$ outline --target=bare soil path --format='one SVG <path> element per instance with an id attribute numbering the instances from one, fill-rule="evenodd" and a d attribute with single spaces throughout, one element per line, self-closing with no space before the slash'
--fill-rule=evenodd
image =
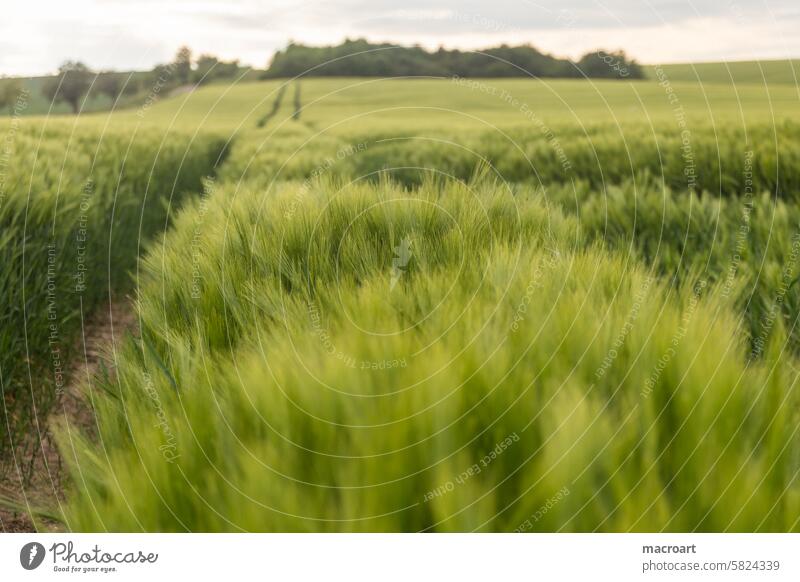
<path id="1" fill-rule="evenodd" d="M 135 334 L 137 322 L 131 301 L 127 297 L 113 301 L 85 319 L 82 336 L 74 353 L 81 354 L 72 366 L 69 382 L 51 414 L 39 424 L 40 438 L 33 426 L 28 446 L 19 447 L 22 452 L 0 472 L 0 496 L 19 502 L 19 509 L 13 510 L 0 506 L 0 532 L 35 532 L 36 528 L 31 517 L 31 510 L 58 507 L 59 502 L 64 500 L 65 467 L 54 440 L 54 428 L 60 423 L 66 423 L 70 429 L 82 430 L 91 432 L 95 424 L 93 411 L 84 398 L 82 388 L 92 381 L 101 368 L 101 362 L 113 374 L 114 353 L 129 331 Z M 63 531 L 63 525 L 55 521 L 44 519 L 38 519 L 39 531 Z"/>

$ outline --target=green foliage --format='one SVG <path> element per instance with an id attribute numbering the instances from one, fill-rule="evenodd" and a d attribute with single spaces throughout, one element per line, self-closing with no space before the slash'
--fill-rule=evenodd
<path id="1" fill-rule="evenodd" d="M 173 66 L 176 82 L 180 84 L 185 84 L 189 82 L 192 74 L 192 65 L 193 61 L 192 56 L 192 52 L 189 47 L 183 46 L 178 51 L 172 64 Z"/>
<path id="2" fill-rule="evenodd" d="M 0 115 L 7 113 L 19 115 L 39 115 L 57 113 L 75 113 L 79 110 L 84 113 L 139 107 L 157 91 L 162 97 L 182 85 L 193 83 L 204 85 L 245 76 L 248 69 L 239 65 L 238 61 L 221 61 L 212 55 L 202 55 L 193 62 L 190 49 L 186 48 L 177 54 L 172 63 L 156 65 L 151 71 L 136 71 L 128 72 L 106 71 L 94 73 L 81 63 L 69 62 L 62 65 L 57 76 L 22 79 L 7 79 L 0 77 Z M 23 88 L 29 92 L 28 107 L 16 114 L 13 110 L 13 103 Z"/>
<path id="3" fill-rule="evenodd" d="M 70 105 L 73 113 L 78 113 L 82 102 L 85 98 L 91 86 L 95 76 L 83 63 L 68 61 L 61 66 L 57 76 L 48 80 L 43 86 L 43 94 L 53 103 L 63 101 Z"/>
<path id="4" fill-rule="evenodd" d="M 130 289 L 130 274 L 149 237 L 167 224 L 171 204 L 178 207 L 186 193 L 199 189 L 202 178 L 212 172 L 223 145 L 215 136 L 192 140 L 190 135 L 176 134 L 165 137 L 162 131 L 141 131 L 133 139 L 128 126 L 100 133 L 92 127 L 77 129 L 65 124 L 21 124 L 3 128 L 4 153 L 0 186 L 0 302 L 2 317 L 0 328 L 0 375 L 5 406 L 4 430 L 0 442 L 0 453 L 6 454 L 11 443 L 27 443 L 22 436 L 31 432 L 30 423 L 37 417 L 42 423 L 69 379 L 76 334 L 83 319 L 112 294 Z"/>
<path id="5" fill-rule="evenodd" d="M 599 50 L 595 52 L 588 53 L 581 58 L 577 64 L 578 69 L 587 77 L 594 78 L 629 79 L 640 79 L 644 78 L 644 73 L 639 64 L 627 57 L 623 51 L 609 52 Z"/>
<path id="6" fill-rule="evenodd" d="M 93 86 L 94 91 L 98 92 L 107 96 L 112 102 L 116 102 L 124 92 L 129 92 L 133 89 L 129 87 L 129 80 L 126 74 L 122 73 L 107 72 L 98 74 Z"/>
<path id="7" fill-rule="evenodd" d="M 228 62 L 220 61 L 216 56 L 204 54 L 199 57 L 196 62 L 196 67 L 193 73 L 193 81 L 198 84 L 206 84 L 215 81 L 225 79 L 233 79 L 242 72 L 243 68 L 239 64 L 238 60 Z"/>
<path id="8" fill-rule="evenodd" d="M 597 55 L 593 53 L 585 57 L 577 64 L 542 53 L 530 45 L 512 47 L 506 45 L 481 51 L 439 50 L 430 52 L 418 46 L 403 47 L 386 43 L 376 44 L 363 39 L 348 40 L 337 46 L 313 47 L 292 43 L 284 50 L 276 52 L 264 78 L 281 78 L 302 76 L 397 77 L 420 76 L 453 76 L 477 78 L 498 77 L 578 77 L 582 73 L 589 77 L 612 78 L 643 78 L 642 71 L 636 63 L 628 60 L 623 53 Z"/>
<path id="9" fill-rule="evenodd" d="M 800 189 L 800 125 L 789 121 L 775 126 L 761 124 L 745 130 L 731 127 L 717 128 L 700 125 L 693 127 L 688 141 L 669 124 L 660 124 L 647 128 L 637 126 L 621 128 L 604 124 L 577 128 L 562 122 L 551 126 L 537 125 L 500 131 L 474 128 L 467 131 L 427 131 L 424 138 L 392 136 L 388 131 L 358 131 L 346 136 L 317 135 L 305 129 L 281 130 L 281 140 L 264 147 L 262 136 L 239 140 L 241 155 L 235 156 L 225 168 L 225 174 L 265 181 L 305 179 L 314 168 L 334 157 L 336 175 L 377 181 L 383 172 L 409 186 L 419 185 L 428 175 L 439 174 L 469 181 L 477 166 L 487 165 L 500 181 L 547 186 L 582 183 L 602 193 L 610 186 L 645 179 L 656 179 L 676 191 L 709 192 L 717 196 L 734 197 L 749 189 L 751 194 L 766 191 L 781 199 L 795 202 Z M 341 155 L 360 143 L 363 150 L 356 155 Z M 277 113 L 280 104 L 277 99 L 269 113 L 269 120 Z M 253 174 L 253 158 L 259 162 Z"/>
<path id="10" fill-rule="evenodd" d="M 3 83 L 0 86 L 0 110 L 7 109 L 10 114 L 13 114 L 17 103 L 21 96 L 23 96 L 25 90 L 24 85 L 21 79 L 2 79 Z"/>
<path id="11" fill-rule="evenodd" d="M 58 270 L 71 285 L 75 206 L 90 174 L 101 192 L 134 160 L 152 161 L 159 148 L 147 126 L 217 127 L 236 140 L 215 181 L 198 182 L 221 146 L 214 138 L 165 140 L 166 159 L 152 184 L 167 184 L 191 165 L 184 189 L 197 193 L 140 263 L 136 305 L 142 339 L 131 337 L 117 355 L 115 376 L 103 375 L 90 385 L 98 434 L 60 434 L 73 479 L 62 518 L 71 530 L 264 531 L 588 531 L 796 531 L 800 526 L 798 395 L 800 216 L 795 208 L 800 181 L 796 95 L 793 88 L 673 86 L 685 114 L 682 128 L 663 86 L 656 83 L 502 80 L 465 84 L 440 80 L 304 79 L 292 98 L 278 99 L 279 82 L 210 87 L 153 105 L 140 117 L 126 112 L 107 119 L 113 152 L 96 157 L 99 122 L 44 128 L 46 159 L 66 157 L 65 187 L 31 198 L 24 265 L 47 270 L 47 242 L 56 236 Z M 120 203 L 134 214 L 155 201 L 140 169 L 132 167 L 114 211 L 92 218 L 109 231 L 96 271 L 114 276 L 142 254 Z M 24 307 L 16 289 L 46 288 L 46 280 L 10 271 L 4 293 Z M 24 209 L 31 162 L 21 163 L 11 183 L 18 213 Z M 42 321 L 42 290 L 26 318 L 13 312 L 13 327 Z M 133 134 L 147 142 L 120 163 L 118 151 Z M 145 224 L 165 223 L 172 212 L 157 204 Z M 21 255 L 19 217 L 5 246 Z M 49 164 L 43 175 L 55 180 L 61 164 Z M 84 147 L 68 146 L 73 128 Z M 47 350 L 45 329 L 35 339 Z"/>
<path id="12" fill-rule="evenodd" d="M 531 190 L 515 192 L 482 180 L 464 185 L 428 181 L 412 192 L 390 184 L 345 186 L 323 179 L 310 186 L 282 184 L 266 197 L 261 189 L 223 188 L 182 214 L 165 242 L 144 262 L 139 311 L 147 347 L 131 341 L 121 356 L 120 378 L 96 404 L 106 456 L 99 457 L 89 442 L 63 442 L 78 451 L 73 470 L 81 477 L 64 519 L 75 530 L 236 531 L 365 531 L 662 530 L 797 530 L 800 493 L 797 484 L 797 375 L 788 354 L 769 348 L 766 363 L 748 363 L 732 310 L 700 284 L 686 286 L 679 294 L 622 256 L 589 247 L 577 221 L 562 215 Z M 565 487 L 570 492 L 538 522 L 532 517 Z M 397 246 L 412 240 L 410 256 L 397 277 Z"/>

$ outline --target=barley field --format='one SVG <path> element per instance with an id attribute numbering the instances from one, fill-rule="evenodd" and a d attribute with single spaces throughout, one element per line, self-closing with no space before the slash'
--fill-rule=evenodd
<path id="1" fill-rule="evenodd" d="M 755 79 L 750 68 L 727 80 L 717 69 L 693 79 L 685 67 L 652 67 L 645 81 L 307 78 L 214 85 L 131 109 L 77 116 L 13 117 L 0 122 L 0 289 L 3 302 L 0 351 L 6 430 L 0 445 L 8 472 L 24 481 L 22 462 L 41 448 L 40 419 L 60 408 L 65 384 L 78 384 L 92 422 L 76 427 L 66 414 L 52 431 L 67 475 L 50 499 L 2 498 L 31 515 L 35 525 L 77 531 L 493 531 L 800 531 L 800 285 L 800 98 L 783 65 Z M 106 351 L 107 369 L 77 380 L 68 361 L 80 356 L 81 322 L 110 298 L 129 296 L 137 326 Z"/>

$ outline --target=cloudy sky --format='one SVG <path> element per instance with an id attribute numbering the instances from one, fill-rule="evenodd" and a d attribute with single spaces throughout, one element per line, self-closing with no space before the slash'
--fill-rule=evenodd
<path id="1" fill-rule="evenodd" d="M 43 74 L 54 70 L 64 59 L 79 59 L 96 69 L 145 69 L 169 60 L 180 45 L 264 68 L 273 52 L 291 40 L 313 44 L 337 43 L 347 37 L 366 37 L 371 40 L 421 44 L 430 47 L 482 48 L 500 43 L 528 43 L 558 55 L 575 57 L 594 48 L 623 49 L 644 63 L 800 57 L 800 2 L 796 0 L 305 0 L 60 0 L 18 1 L 4 0 L 0 25 L 0 74 Z"/>

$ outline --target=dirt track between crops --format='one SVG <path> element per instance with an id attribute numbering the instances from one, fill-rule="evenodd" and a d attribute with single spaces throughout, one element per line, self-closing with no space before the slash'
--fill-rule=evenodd
<path id="1" fill-rule="evenodd" d="M 0 506 L 0 532 L 37 532 L 30 515 L 38 509 L 58 512 L 59 503 L 64 501 L 65 466 L 54 440 L 55 428 L 61 425 L 72 431 L 79 429 L 92 433 L 95 425 L 93 411 L 84 396 L 83 386 L 90 386 L 94 377 L 101 369 L 101 361 L 112 374 L 115 348 L 122 342 L 128 331 L 136 332 L 136 318 L 129 299 L 121 299 L 108 304 L 84 321 L 83 332 L 75 351 L 79 356 L 71 367 L 70 379 L 53 411 L 39 427 L 32 427 L 29 442 L 17 449 L 28 452 L 18 453 L 16 458 L 2 467 L 4 473 L 0 477 L 0 496 L 17 502 L 21 506 L 15 510 Z M 39 531 L 61 531 L 65 526 L 56 521 L 40 518 L 38 522 Z"/>

